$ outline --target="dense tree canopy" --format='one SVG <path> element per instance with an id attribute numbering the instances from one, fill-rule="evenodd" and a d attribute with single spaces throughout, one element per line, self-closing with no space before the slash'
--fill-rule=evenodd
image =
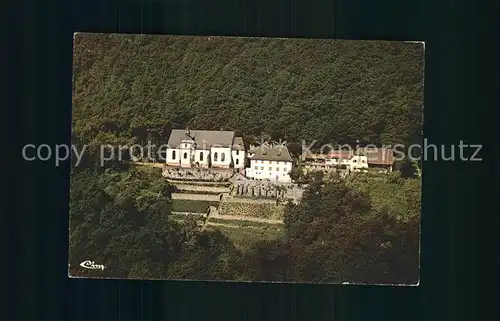
<path id="1" fill-rule="evenodd" d="M 129 168 L 124 162 L 108 161 L 105 167 L 99 166 L 100 145 L 108 144 L 116 146 L 151 141 L 156 144 L 166 143 L 170 129 L 188 126 L 193 128 L 236 130 L 249 143 L 261 135 L 288 141 L 292 155 L 299 155 L 301 140 L 343 144 L 356 142 L 382 144 L 408 144 L 421 140 L 423 84 L 423 49 L 421 45 L 409 43 L 197 37 L 132 36 L 79 34 L 75 37 L 73 129 L 73 145 L 88 146 L 78 166 L 72 168 L 70 204 L 70 262 L 72 275 L 95 276 L 91 271 L 83 271 L 77 267 L 82 261 L 93 260 L 108 267 L 99 276 L 131 278 L 212 279 L 324 282 L 410 283 L 418 281 L 420 197 L 419 164 L 404 163 L 404 173 L 374 177 L 360 173 L 343 180 L 325 179 L 319 174 L 306 175 L 303 179 L 307 186 L 300 204 L 287 203 L 283 238 L 256 242 L 243 252 L 218 229 L 201 227 L 194 217 L 179 221 L 171 218 L 173 187 L 164 180 L 159 172 Z M 297 170 L 291 176 L 301 176 Z"/>
<path id="2" fill-rule="evenodd" d="M 256 244 L 248 261 L 250 265 L 253 279 L 298 282 L 348 282 L 378 284 L 417 283 L 419 275 L 419 212 L 415 211 L 406 219 L 402 219 L 388 213 L 386 209 L 378 210 L 372 208 L 370 196 L 360 190 L 351 187 L 342 181 L 325 182 L 320 178 L 313 181 L 308 188 L 301 203 L 297 205 L 289 203 L 285 220 L 287 236 L 284 240 L 278 240 L 269 244 Z"/>
<path id="3" fill-rule="evenodd" d="M 216 229 L 202 229 L 194 217 L 178 222 L 169 218 L 171 211 L 170 195 L 172 188 L 156 173 L 133 169 L 126 171 L 106 170 L 106 174 L 89 171 L 75 173 L 72 178 L 70 211 L 71 219 L 70 246 L 70 261 L 74 275 L 84 276 L 92 274 L 77 268 L 79 263 L 90 258 L 105 265 L 106 269 L 100 276 L 131 278 L 201 279 L 312 282 L 411 283 L 418 281 L 420 188 L 420 180 L 391 177 L 386 178 L 376 187 L 386 189 L 375 193 L 368 191 L 365 178 L 357 177 L 347 181 L 325 181 L 318 175 L 309 184 L 299 204 L 288 203 L 285 212 L 285 238 L 256 242 L 245 252 L 238 250 L 228 238 Z M 405 201 L 391 204 L 384 193 L 390 193 L 392 188 L 397 188 Z"/>
<path id="4" fill-rule="evenodd" d="M 157 173 L 131 169 L 123 172 L 108 170 L 106 174 L 89 170 L 73 174 L 71 188 L 70 211 L 70 262 L 73 275 L 91 274 L 78 268 L 79 263 L 91 259 L 107 267 L 99 276 L 118 278 L 153 278 L 232 279 L 231 269 L 226 267 L 228 257 L 239 257 L 231 242 L 218 231 L 201 230 L 196 221 L 189 219 L 181 223 L 170 219 L 170 194 L 173 188 Z"/>
<path id="5" fill-rule="evenodd" d="M 351 143 L 358 139 L 365 143 L 384 144 L 410 143 L 421 140 L 423 89 L 423 48 L 420 44 L 397 42 L 353 41 L 220 37 L 104 35 L 79 34 L 75 37 L 74 52 L 74 93 L 73 126 L 74 135 L 87 143 L 122 144 L 149 139 L 164 143 L 171 128 L 189 125 L 193 128 L 236 130 L 250 141 L 265 132 L 275 139 L 281 138 L 289 142 L 317 140 L 321 143 Z"/>

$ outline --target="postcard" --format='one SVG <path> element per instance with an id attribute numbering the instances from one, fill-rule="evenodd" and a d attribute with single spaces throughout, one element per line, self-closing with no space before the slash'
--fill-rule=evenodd
<path id="1" fill-rule="evenodd" d="M 422 162 L 417 152 L 422 142 L 425 46 L 423 42 L 365 41 L 320 39 L 142 35 L 75 33 L 74 38 L 72 132 L 69 221 L 69 276 L 73 278 L 92 278 L 346 284 L 419 285 Z"/>

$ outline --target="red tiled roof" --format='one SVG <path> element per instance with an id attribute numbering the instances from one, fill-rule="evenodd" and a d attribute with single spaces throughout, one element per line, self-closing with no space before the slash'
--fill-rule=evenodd
<path id="1" fill-rule="evenodd" d="M 326 155 L 318 154 L 305 154 L 303 158 L 306 159 L 326 159 Z"/>
<path id="2" fill-rule="evenodd" d="M 363 151 L 367 158 L 368 162 L 368 164 L 381 165 L 392 165 L 394 161 L 393 153 L 393 149 L 381 148 L 372 148 L 368 149 L 364 148 Z"/>

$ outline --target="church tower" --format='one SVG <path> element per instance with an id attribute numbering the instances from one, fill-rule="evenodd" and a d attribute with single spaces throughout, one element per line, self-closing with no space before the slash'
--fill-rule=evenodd
<path id="1" fill-rule="evenodd" d="M 191 137 L 191 133 L 188 127 L 186 127 L 184 139 L 181 141 L 180 150 L 180 157 L 181 157 L 180 161 L 181 167 L 191 167 L 193 163 L 195 151 L 195 142 L 193 138 Z"/>

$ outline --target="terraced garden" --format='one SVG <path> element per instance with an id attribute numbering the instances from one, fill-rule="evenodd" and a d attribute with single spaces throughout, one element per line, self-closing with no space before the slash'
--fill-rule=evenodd
<path id="1" fill-rule="evenodd" d="M 274 202 L 244 202 L 228 200 L 223 202 L 219 210 L 219 215 L 240 216 L 247 216 L 278 220 L 283 219 L 284 211 L 284 205 L 279 204 L 279 205 Z"/>

